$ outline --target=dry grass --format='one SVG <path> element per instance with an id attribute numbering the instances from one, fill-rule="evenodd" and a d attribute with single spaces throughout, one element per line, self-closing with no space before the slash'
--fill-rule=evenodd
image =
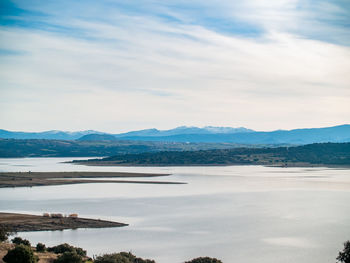
<path id="1" fill-rule="evenodd" d="M 1 242 L 0 245 L 0 263 L 4 263 L 3 259 L 2 261 L 3 257 L 7 254 L 7 251 L 14 248 L 14 245 L 6 242 Z"/>
<path id="2" fill-rule="evenodd" d="M 35 252 L 33 253 L 38 256 L 39 260 L 38 263 L 52 263 L 58 256 L 58 255 L 51 252 L 45 252 L 41 253 Z M 15 245 L 7 242 L 1 242 L 0 245 L 0 263 L 6 263 L 1 259 L 7 254 L 8 250 L 12 249 L 16 246 Z M 35 250 L 35 248 L 31 248 L 34 250 Z"/>

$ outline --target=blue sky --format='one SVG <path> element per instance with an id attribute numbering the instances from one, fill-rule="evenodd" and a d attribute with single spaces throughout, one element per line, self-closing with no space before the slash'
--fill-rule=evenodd
<path id="1" fill-rule="evenodd" d="M 2 0 L 0 4 L 0 120 L 3 128 L 13 130 L 47 130 L 51 129 L 72 130 L 92 129 L 115 132 L 154 127 L 164 129 L 182 125 L 206 126 L 243 126 L 259 130 L 289 129 L 300 127 L 318 127 L 349 123 L 350 80 L 348 76 L 350 71 L 350 1 L 263 0 L 237 1 L 126 1 L 103 0 L 99 1 L 38 1 L 28 0 L 12 1 Z"/>

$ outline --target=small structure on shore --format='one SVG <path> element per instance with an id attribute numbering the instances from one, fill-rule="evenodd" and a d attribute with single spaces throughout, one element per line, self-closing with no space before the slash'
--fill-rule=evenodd
<path id="1" fill-rule="evenodd" d="M 56 218 L 78 218 L 78 214 L 76 213 L 69 214 L 68 216 L 66 215 L 62 216 L 64 215 L 60 213 L 50 213 L 52 214 L 47 213 L 43 213 L 43 217 Z"/>

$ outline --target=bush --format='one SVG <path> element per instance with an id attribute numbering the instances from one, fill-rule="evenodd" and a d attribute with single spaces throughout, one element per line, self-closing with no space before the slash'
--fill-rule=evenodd
<path id="1" fill-rule="evenodd" d="M 7 263 L 36 263 L 38 259 L 34 255 L 32 249 L 28 246 L 21 244 L 19 245 L 18 245 L 13 249 L 8 251 L 8 253 L 4 256 L 3 261 Z"/>
<path id="2" fill-rule="evenodd" d="M 76 252 L 65 252 L 57 258 L 54 262 L 55 263 L 82 263 L 82 256 L 77 254 Z"/>
<path id="3" fill-rule="evenodd" d="M 137 258 L 136 258 L 134 262 L 135 263 L 157 263 L 153 260 L 147 259 Z"/>
<path id="4" fill-rule="evenodd" d="M 153 260 L 138 258 L 136 256 L 129 252 L 121 252 L 119 253 L 105 254 L 101 256 L 97 256 L 94 261 L 94 263 L 155 263 L 155 261 Z"/>
<path id="5" fill-rule="evenodd" d="M 66 252 L 70 252 L 75 253 L 81 256 L 86 256 L 86 250 L 84 250 L 81 248 L 72 246 L 66 243 L 56 246 L 47 248 L 47 249 L 49 252 L 53 252 L 57 254 L 60 254 Z"/>
<path id="6" fill-rule="evenodd" d="M 45 252 L 46 251 L 46 247 L 45 244 L 41 243 L 38 243 L 36 246 L 36 251 L 39 252 Z"/>
<path id="7" fill-rule="evenodd" d="M 0 242 L 6 241 L 11 234 L 12 234 L 9 228 L 4 225 L 0 224 Z"/>
<path id="8" fill-rule="evenodd" d="M 11 240 L 13 244 L 19 245 L 22 244 L 26 246 L 29 246 L 30 248 L 31 244 L 28 240 L 24 239 L 23 239 L 20 237 L 16 237 Z"/>
<path id="9" fill-rule="evenodd" d="M 99 256 L 95 258 L 94 263 L 129 263 L 133 262 L 119 254 L 115 253 L 112 254 L 105 254 L 101 256 Z"/>
<path id="10" fill-rule="evenodd" d="M 350 241 L 346 241 L 344 244 L 344 248 L 343 251 L 340 251 L 338 257 L 336 259 L 340 262 L 346 263 L 350 263 Z"/>
<path id="11" fill-rule="evenodd" d="M 205 257 L 201 257 L 193 259 L 190 261 L 184 262 L 187 263 L 222 263 L 222 261 L 215 258 Z"/>

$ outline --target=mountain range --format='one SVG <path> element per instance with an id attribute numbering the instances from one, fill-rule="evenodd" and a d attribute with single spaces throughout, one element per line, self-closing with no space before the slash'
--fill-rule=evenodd
<path id="1" fill-rule="evenodd" d="M 218 127 L 208 126 L 201 128 L 195 127 L 181 126 L 176 128 L 168 130 L 148 129 L 118 134 L 113 135 L 118 138 L 129 137 L 159 137 L 170 136 L 190 134 L 226 134 L 243 133 L 256 132 L 253 130 L 242 127 L 237 128 L 227 127 Z"/>
<path id="2" fill-rule="evenodd" d="M 226 134 L 250 132 L 255 132 L 252 130 L 241 127 L 240 128 L 222 127 L 218 127 L 208 126 L 203 128 L 193 127 L 181 126 L 176 128 L 168 130 L 148 129 L 140 130 L 117 134 L 113 134 L 107 133 L 91 130 L 72 132 L 63 131 L 55 130 L 40 132 L 33 132 L 11 131 L 0 129 L 0 138 L 7 139 L 44 139 L 67 140 L 76 140 L 82 138 L 82 140 L 94 140 L 98 139 L 107 140 L 112 140 L 116 138 L 150 136 L 154 137 L 159 136 L 169 136 L 189 134 Z M 81 137 L 88 135 L 90 135 L 84 138 Z"/>
<path id="3" fill-rule="evenodd" d="M 118 140 L 141 141 L 187 142 L 194 142 L 199 143 L 203 142 L 210 143 L 228 143 L 251 144 L 303 144 L 329 142 L 350 142 L 350 124 L 344 124 L 344 125 L 322 128 L 295 129 L 293 130 L 279 130 L 268 132 L 255 131 L 247 128 L 216 127 L 208 126 L 203 128 L 183 126 L 168 130 L 148 129 L 117 134 L 109 134 L 92 130 L 75 132 L 51 131 L 34 133 L 20 132 L 13 132 L 5 130 L 0 130 L 0 138 L 13 139 L 45 139 L 68 140 L 93 141 L 107 141 Z"/>
<path id="4" fill-rule="evenodd" d="M 75 140 L 80 138 L 85 135 L 92 134 L 102 134 L 104 133 L 100 132 L 92 130 L 83 131 L 71 132 L 54 130 L 41 132 L 25 132 L 9 131 L 1 129 L 0 130 L 0 138 L 7 139 L 42 139 L 63 140 Z"/>

